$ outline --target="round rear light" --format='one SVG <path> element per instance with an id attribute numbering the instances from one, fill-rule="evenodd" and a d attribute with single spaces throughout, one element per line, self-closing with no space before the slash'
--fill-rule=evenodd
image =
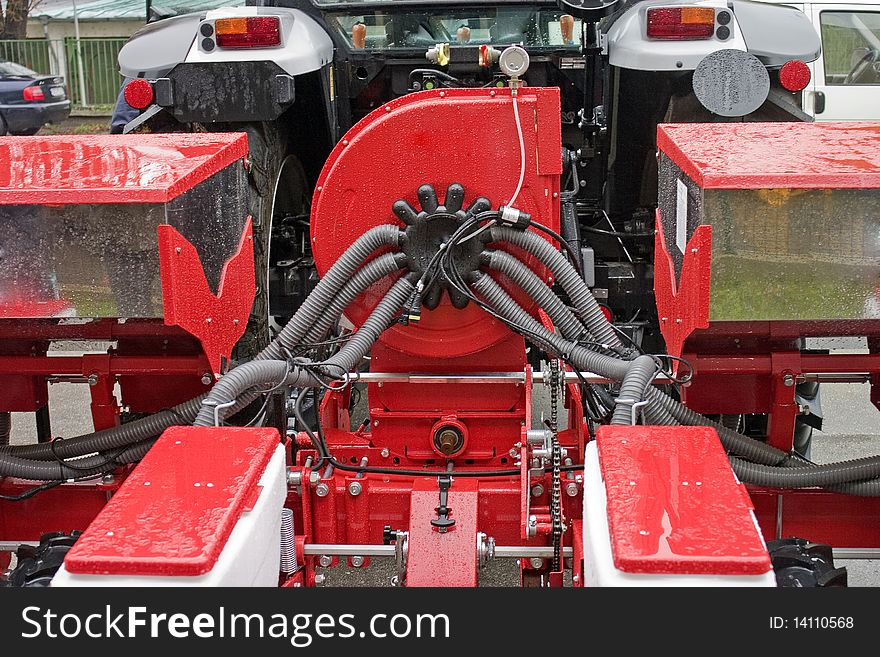
<path id="1" fill-rule="evenodd" d="M 147 108 L 152 104 L 154 96 L 152 86 L 149 81 L 142 79 L 134 79 L 127 84 L 124 91 L 124 97 L 127 104 L 133 108 L 141 110 Z"/>
<path id="2" fill-rule="evenodd" d="M 811 75 L 810 70 L 806 63 L 798 60 L 791 60 L 782 66 L 779 72 L 779 77 L 781 85 L 789 91 L 794 92 L 803 90 L 809 83 L 811 79 Z"/>
<path id="3" fill-rule="evenodd" d="M 613 314 L 610 308 L 603 304 L 599 304 L 599 308 L 605 318 L 609 322 L 613 322 L 614 320 Z"/>

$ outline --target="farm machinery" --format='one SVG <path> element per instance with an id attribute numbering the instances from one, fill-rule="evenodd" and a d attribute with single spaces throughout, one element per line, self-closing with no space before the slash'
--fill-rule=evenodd
<path id="1" fill-rule="evenodd" d="M 510 21 L 468 20 L 451 32 L 442 15 L 410 25 L 391 9 L 366 21 L 311 9 L 247 8 L 176 20 L 167 30 L 191 30 L 191 53 L 168 70 L 135 78 L 125 97 L 143 109 L 126 136 L 21 138 L 0 144 L 9 171 L 1 181 L 0 372 L 4 429 L 0 455 L 0 543 L 10 563 L 4 583 L 17 586 L 212 585 L 303 587 L 323 584 L 336 567 L 369 568 L 377 558 L 393 560 L 393 584 L 401 586 L 474 586 L 495 560 L 514 560 L 523 586 L 822 586 L 846 584 L 831 552 L 872 554 L 878 539 L 880 456 L 823 465 L 810 461 L 810 432 L 821 425 L 818 385 L 846 381 L 878 383 L 877 226 L 880 132 L 873 124 L 804 124 L 785 89 L 803 84 L 798 63 L 817 54 L 814 37 L 791 38 L 782 50 L 746 27 L 765 9 L 802 37 L 796 12 L 742 2 L 617 5 L 566 1 L 559 10 L 532 6 L 535 37 L 519 29 L 517 42 L 558 37 L 563 53 L 537 52 L 534 78 L 528 48 L 510 44 Z M 306 194 L 282 208 L 289 171 L 277 166 L 269 208 L 265 164 L 293 160 L 266 155 L 280 116 L 301 111 L 297 94 L 328 85 L 331 143 Z M 59 381 L 88 385 L 95 433 L 74 437 L 54 435 L 48 411 L 48 385 Z M 641 125 L 627 123 L 662 111 L 634 101 L 651 52 L 660 96 L 668 119 L 705 113 L 716 121 Z M 419 63 L 369 49 L 374 40 L 404 39 L 412 51 L 441 29 L 459 42 L 432 42 Z M 281 51 L 292 33 L 309 40 L 317 70 L 293 74 Z M 205 82 L 222 61 L 225 76 L 215 104 L 199 105 L 190 83 Z M 868 354 L 832 353 L 808 341 L 845 336 L 865 338 Z M 11 412 L 34 414 L 38 442 L 9 441 Z M 248 86 L 247 72 L 262 75 L 264 95 L 234 104 L 235 79 Z M 367 92 L 374 80 L 397 80 L 406 71 L 401 93 Z M 650 179 L 658 188 L 652 205 L 634 198 Z M 347 100 L 338 102 L 334 76 L 347 70 Z M 342 44 L 323 59 L 321 34 Z M 308 229 L 292 211 L 308 198 Z M 575 93 L 581 105 L 564 124 Z"/>

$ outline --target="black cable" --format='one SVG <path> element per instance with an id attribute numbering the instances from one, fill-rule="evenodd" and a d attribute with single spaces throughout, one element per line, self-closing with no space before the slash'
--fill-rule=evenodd
<path id="1" fill-rule="evenodd" d="M 36 495 L 41 492 L 58 486 L 62 484 L 64 480 L 56 480 L 47 482 L 27 490 L 18 495 L 12 496 L 0 495 L 0 500 L 13 502 L 26 500 Z"/>
<path id="2" fill-rule="evenodd" d="M 582 226 L 581 230 L 592 233 L 618 238 L 638 238 L 640 239 L 655 238 L 655 232 L 635 233 L 631 233 L 627 232 L 606 230 L 588 226 Z"/>

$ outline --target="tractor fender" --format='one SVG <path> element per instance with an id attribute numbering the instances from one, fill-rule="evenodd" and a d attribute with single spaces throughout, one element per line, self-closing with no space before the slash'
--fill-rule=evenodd
<path id="1" fill-rule="evenodd" d="M 206 24 L 212 25 L 217 19 L 267 15 L 279 16 L 281 20 L 281 45 L 266 48 L 226 49 L 214 47 L 209 49 L 205 47 L 205 39 L 200 33 L 192 42 L 185 61 L 189 63 L 221 63 L 228 64 L 238 62 L 271 61 L 291 77 L 319 70 L 330 63 L 333 57 L 333 44 L 330 37 L 319 23 L 300 10 L 271 7 L 247 7 L 223 8 L 206 12 L 204 19 L 198 24 L 198 31 Z"/>
<path id="2" fill-rule="evenodd" d="M 149 24 L 137 31 L 120 51 L 118 58 L 120 73 L 127 78 L 143 78 L 154 80 L 164 77 L 177 65 L 183 63 L 213 63 L 227 65 L 239 62 L 273 62 L 287 75 L 294 76 L 316 71 L 331 62 L 333 54 L 332 41 L 320 24 L 300 10 L 271 7 L 235 7 L 186 14 Z M 279 16 L 281 23 L 281 46 L 239 49 L 206 48 L 206 39 L 201 32 L 203 24 L 213 25 L 217 19 L 256 16 L 263 15 Z"/>
<path id="3" fill-rule="evenodd" d="M 819 37 L 806 15 L 794 8 L 744 0 L 700 0 L 688 2 L 671 2 L 667 0 L 648 0 L 636 4 L 621 14 L 607 29 L 602 39 L 611 65 L 622 68 L 649 71 L 693 71 L 705 57 L 719 50 L 737 50 L 754 54 L 766 67 L 778 67 L 793 58 L 808 62 L 815 60 L 821 51 Z M 717 18 L 722 11 L 728 15 L 717 22 L 714 35 L 706 39 L 684 40 L 665 40 L 651 39 L 647 37 L 648 9 L 665 6 L 714 8 Z"/>

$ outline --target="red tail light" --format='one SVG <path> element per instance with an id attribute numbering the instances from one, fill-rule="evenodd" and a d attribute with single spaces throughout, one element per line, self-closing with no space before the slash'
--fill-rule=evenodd
<path id="1" fill-rule="evenodd" d="M 779 72 L 779 79 L 782 86 L 789 91 L 795 92 L 803 90 L 809 83 L 811 79 L 811 73 L 807 64 L 799 60 L 791 60 L 782 66 Z"/>
<path id="2" fill-rule="evenodd" d="M 647 36 L 654 39 L 667 40 L 692 40 L 707 39 L 713 37 L 715 26 L 715 12 L 713 8 L 697 7 L 663 7 L 661 8 L 648 8 L 647 13 Z"/>
<path id="3" fill-rule="evenodd" d="M 152 85 L 146 79 L 134 79 L 127 84 L 124 91 L 124 97 L 127 104 L 133 108 L 138 109 L 144 109 L 148 107 L 152 104 L 154 95 Z"/>
<path id="4" fill-rule="evenodd" d="M 255 17 L 218 19 L 215 23 L 217 45 L 222 48 L 246 48 L 276 46 L 281 44 L 280 19 L 276 16 L 259 16 Z"/>
<path id="5" fill-rule="evenodd" d="M 23 92 L 23 96 L 24 100 L 29 101 L 45 101 L 45 95 L 43 89 L 39 86 L 29 86 L 24 88 Z"/>

